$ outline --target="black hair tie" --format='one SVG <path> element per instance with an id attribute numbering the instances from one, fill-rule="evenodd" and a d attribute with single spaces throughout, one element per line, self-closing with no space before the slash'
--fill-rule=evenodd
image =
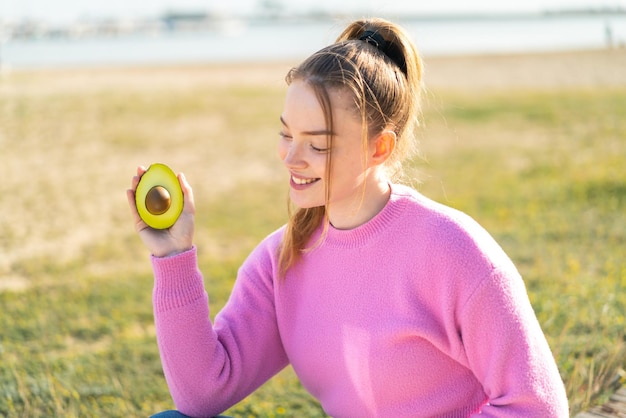
<path id="1" fill-rule="evenodd" d="M 359 39 L 375 47 L 392 60 L 402 71 L 407 76 L 407 66 L 403 55 L 399 49 L 392 43 L 388 44 L 384 39 L 381 34 L 376 31 L 372 31 L 368 30 L 363 33 Z"/>
<path id="2" fill-rule="evenodd" d="M 360 40 L 372 45 L 384 53 L 386 49 L 387 44 L 383 37 L 378 32 L 372 31 L 365 31 L 359 39 Z"/>

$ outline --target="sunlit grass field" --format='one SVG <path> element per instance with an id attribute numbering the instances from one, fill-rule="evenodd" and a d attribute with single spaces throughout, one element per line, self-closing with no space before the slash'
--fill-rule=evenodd
<path id="1" fill-rule="evenodd" d="M 147 252 L 134 232 L 124 194 L 137 165 L 160 161 L 185 174 L 193 187 L 198 211 L 196 240 L 214 315 L 226 301 L 239 265 L 259 240 L 286 221 L 286 178 L 275 153 L 284 89 L 282 77 L 289 66 L 272 66 L 263 77 L 245 78 L 249 68 L 208 68 L 53 71 L 45 73 L 12 73 L 0 79 L 0 417 L 143 417 L 173 407 L 160 366 L 155 340 L 151 302 L 152 276 Z M 572 414 L 604 399 L 626 374 L 626 86 L 615 88 L 494 89 L 465 91 L 441 88 L 426 91 L 419 155 L 408 165 L 409 182 L 428 196 L 471 214 L 495 236 L 524 275 L 531 301 L 551 345 L 568 392 Z M 317 403 L 303 390 L 289 368 L 227 413 L 236 417 L 325 416 Z"/>

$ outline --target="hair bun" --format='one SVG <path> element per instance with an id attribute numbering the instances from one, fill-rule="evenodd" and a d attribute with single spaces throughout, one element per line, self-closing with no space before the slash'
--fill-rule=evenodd
<path id="1" fill-rule="evenodd" d="M 386 41 L 378 31 L 366 30 L 358 39 L 375 47 L 388 57 L 399 67 L 406 76 L 407 74 L 407 68 L 404 56 L 398 47 L 394 43 Z"/>

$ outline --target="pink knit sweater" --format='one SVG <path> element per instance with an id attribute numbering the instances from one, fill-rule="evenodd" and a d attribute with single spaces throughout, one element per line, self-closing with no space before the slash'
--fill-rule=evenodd
<path id="1" fill-rule="evenodd" d="M 319 400 L 327 413 L 334 417 L 467 417 L 476 414 L 486 417 L 568 417 L 568 407 L 563 384 L 548 345 L 529 302 L 524 284 L 513 264 L 487 232 L 466 215 L 431 201 L 406 186 L 393 185 L 389 203 L 373 220 L 353 230 L 330 229 L 322 245 L 307 253 L 282 281 L 277 279 L 277 251 L 284 229 L 269 235 L 251 254 L 241 268 L 228 303 L 211 324 L 209 317 L 208 299 L 197 264 L 195 249 L 170 258 L 152 258 L 155 280 L 153 299 L 158 341 L 165 375 L 177 409 L 188 415 L 201 417 L 219 414 L 249 394 L 290 363 L 306 389 Z"/>

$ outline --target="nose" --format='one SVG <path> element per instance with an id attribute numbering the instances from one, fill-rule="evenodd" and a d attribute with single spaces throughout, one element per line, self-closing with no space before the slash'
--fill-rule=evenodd
<path id="1" fill-rule="evenodd" d="M 301 168 L 306 166 L 306 162 L 303 156 L 303 152 L 302 145 L 293 140 L 289 141 L 282 140 L 279 149 L 279 155 L 282 160 L 287 167 L 294 168 Z"/>

